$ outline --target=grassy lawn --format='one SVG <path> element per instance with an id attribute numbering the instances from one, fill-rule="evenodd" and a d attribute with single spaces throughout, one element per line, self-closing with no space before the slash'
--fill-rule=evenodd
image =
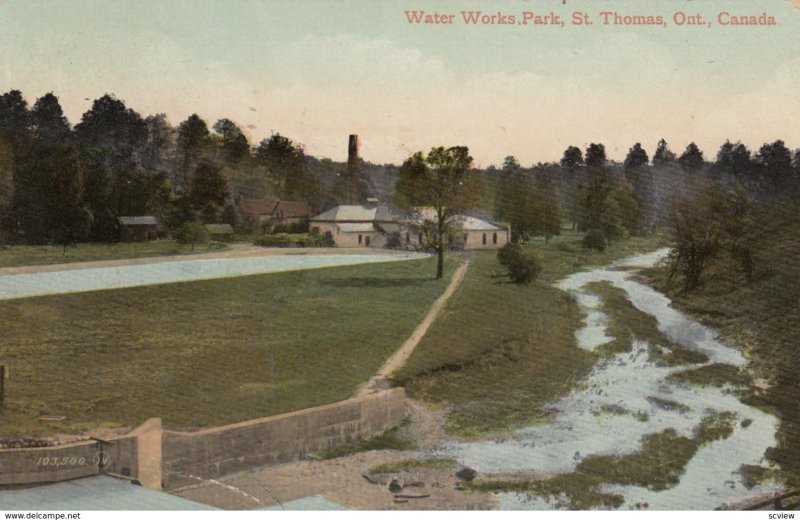
<path id="1" fill-rule="evenodd" d="M 0 248 L 0 267 L 10 267 L 32 265 L 47 265 L 76 262 L 109 260 L 198 253 L 227 249 L 227 245 L 219 242 L 214 242 L 207 244 L 196 244 L 193 251 L 191 245 L 178 243 L 171 239 L 161 239 L 148 242 L 125 242 L 113 244 L 93 243 L 84 243 L 69 247 L 64 251 L 61 246 L 10 245 Z"/>
<path id="2" fill-rule="evenodd" d="M 580 246 L 581 234 L 568 231 L 548 243 L 538 242 L 525 246 L 542 261 L 543 271 L 538 280 L 528 286 L 519 286 L 509 283 L 493 252 L 477 252 L 465 280 L 403 368 L 394 377 L 395 382 L 406 387 L 410 395 L 427 402 L 450 407 L 446 425 L 451 433 L 466 438 L 472 438 L 525 425 L 547 418 L 546 403 L 558 396 L 566 394 L 583 378 L 598 359 L 598 355 L 577 348 L 574 333 L 581 325 L 582 317 L 577 305 L 566 293 L 552 286 L 554 282 L 573 272 L 591 266 L 605 265 L 618 258 L 655 249 L 660 245 L 660 237 L 654 236 L 616 242 L 605 252 L 587 251 Z"/>
<path id="3" fill-rule="evenodd" d="M 0 436 L 82 431 L 103 424 L 137 425 L 149 417 L 161 417 L 167 427 L 178 428 L 220 425 L 346 399 L 399 347 L 443 291 L 459 258 L 450 258 L 444 280 L 433 280 L 435 259 L 374 264 L 17 300 L 0 303 L 0 355 L 11 372 L 6 384 L 6 411 L 0 415 Z M 46 423 L 38 418 L 43 414 L 66 415 L 67 421 Z"/>
<path id="4" fill-rule="evenodd" d="M 669 269 L 665 267 L 644 272 L 647 282 L 673 299 L 674 305 L 720 331 L 724 339 L 743 348 L 751 361 L 747 368 L 753 377 L 765 381 L 768 388 L 756 392 L 751 399 L 753 403 L 766 407 L 781 418 L 777 449 L 768 452 L 768 457 L 782 465 L 784 477 L 794 486 L 800 485 L 800 398 L 798 340 L 800 336 L 800 214 L 800 201 L 792 201 L 774 205 L 761 211 L 756 220 L 760 230 L 753 248 L 755 259 L 754 280 L 749 284 L 744 282 L 737 266 L 723 254 L 707 266 L 701 287 L 689 292 L 683 291 L 683 280 L 676 278 L 671 284 L 666 283 Z M 742 374 L 713 366 L 706 369 L 710 374 L 687 373 L 682 376 L 691 382 L 712 374 L 719 383 L 740 381 L 746 379 Z"/>

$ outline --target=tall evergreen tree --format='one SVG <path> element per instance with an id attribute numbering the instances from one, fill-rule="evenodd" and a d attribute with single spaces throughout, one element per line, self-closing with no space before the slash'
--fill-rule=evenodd
<path id="1" fill-rule="evenodd" d="M 670 149 L 665 139 L 662 138 L 659 142 L 655 153 L 653 157 L 653 165 L 658 166 L 664 166 L 672 163 L 676 161 L 676 156 Z"/>
<path id="2" fill-rule="evenodd" d="M 768 187 L 773 190 L 781 191 L 789 187 L 793 172 L 791 151 L 787 148 L 782 140 L 778 140 L 772 143 L 766 143 L 760 148 L 755 157 L 755 161 L 760 167 L 763 176 L 766 181 Z"/>
<path id="3" fill-rule="evenodd" d="M 196 114 L 192 114 L 189 118 L 180 124 L 177 131 L 177 150 L 180 162 L 180 167 L 182 175 L 180 181 L 181 187 L 184 189 L 188 187 L 191 173 L 199 160 L 208 149 L 211 143 L 211 136 L 206 122 Z"/>
<path id="4" fill-rule="evenodd" d="M 705 163 L 703 153 L 694 142 L 689 144 L 684 152 L 678 160 L 679 164 L 687 171 L 696 170 L 701 170 Z"/>
<path id="5" fill-rule="evenodd" d="M 751 153 L 744 144 L 738 142 L 734 144 L 727 139 L 718 152 L 714 166 L 714 170 L 720 173 L 740 177 L 748 175 L 752 170 L 752 166 Z"/>
<path id="6" fill-rule="evenodd" d="M 587 149 L 585 155 L 585 162 L 587 167 L 596 169 L 605 167 L 607 160 L 605 146 L 600 143 L 591 143 Z"/>
<path id="7" fill-rule="evenodd" d="M 562 212 L 555 182 L 553 180 L 551 175 L 546 166 L 540 166 L 535 173 L 533 190 L 534 194 L 534 230 L 536 234 L 544 236 L 547 243 L 552 236 L 559 235 L 561 230 Z"/>
<path id="8" fill-rule="evenodd" d="M 647 152 L 642 147 L 640 143 L 636 143 L 629 151 L 624 162 L 624 168 L 627 170 L 633 170 L 648 165 L 649 159 Z"/>

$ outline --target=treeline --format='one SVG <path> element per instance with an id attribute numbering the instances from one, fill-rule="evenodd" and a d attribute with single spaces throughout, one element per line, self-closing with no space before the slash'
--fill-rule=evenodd
<path id="1" fill-rule="evenodd" d="M 633 144 L 622 164 L 608 160 L 603 143 L 592 143 L 584 150 L 574 146 L 567 147 L 559 163 L 542 163 L 523 169 L 514 157 L 507 157 L 501 169 L 489 168 L 485 173 L 495 186 L 493 206 L 495 218 L 511 224 L 512 240 L 525 240 L 533 236 L 549 237 L 560 232 L 563 220 L 585 232 L 584 246 L 602 249 L 610 242 L 624 236 L 646 233 L 659 226 L 668 225 L 671 231 L 687 228 L 678 222 L 679 218 L 695 220 L 699 217 L 685 215 L 687 208 L 698 209 L 721 199 L 730 200 L 731 209 L 707 209 L 706 214 L 734 216 L 749 206 L 800 193 L 800 150 L 793 152 L 780 140 L 765 144 L 754 154 L 743 144 L 726 141 L 719 149 L 714 159 L 709 161 L 694 142 L 678 156 L 663 138 L 657 145 L 652 159 L 640 143 Z M 741 238 L 729 238 L 716 241 L 741 244 Z M 740 245 L 729 245 L 741 256 Z M 742 224 L 734 220 L 728 227 Z M 684 263 L 687 255 L 682 255 L 679 263 Z M 720 219 L 720 229 L 726 226 Z"/>
<path id="2" fill-rule="evenodd" d="M 67 120 L 55 94 L 45 94 L 30 107 L 20 91 L 13 90 L 0 96 L 0 239 L 9 242 L 69 244 L 82 241 L 118 241 L 120 234 L 118 216 L 155 215 L 169 228 L 176 229 L 189 222 L 223 222 L 247 228 L 247 215 L 241 211 L 241 199 L 268 197 L 307 201 L 317 209 L 335 204 L 346 194 L 346 180 L 336 172 L 342 167 L 329 161 L 307 157 L 301 147 L 277 133 L 253 146 L 243 129 L 229 119 L 220 119 L 211 127 L 195 113 L 174 128 L 163 113 L 144 117 L 110 94 L 98 98 L 73 128 Z M 330 180 L 326 183 L 320 179 L 324 173 Z"/>

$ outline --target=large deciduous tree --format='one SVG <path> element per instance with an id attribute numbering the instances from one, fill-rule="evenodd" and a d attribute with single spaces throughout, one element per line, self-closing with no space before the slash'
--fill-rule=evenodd
<path id="1" fill-rule="evenodd" d="M 579 166 L 584 164 L 583 155 L 579 147 L 573 146 L 569 146 L 564 152 L 560 164 L 562 168 L 572 171 Z"/>
<path id="2" fill-rule="evenodd" d="M 505 160 L 497 186 L 497 191 L 495 197 L 495 217 L 510 224 L 511 232 L 511 241 L 515 242 L 527 239 L 535 233 L 535 196 L 530 175 L 522 170 L 516 158 L 508 155 Z"/>
<path id="3" fill-rule="evenodd" d="M 218 165 L 208 160 L 202 160 L 197 167 L 192 179 L 189 195 L 193 209 L 201 214 L 203 221 L 207 223 L 217 222 L 224 206 L 227 195 L 227 183 Z"/>
<path id="4" fill-rule="evenodd" d="M 213 129 L 219 137 L 220 147 L 224 155 L 225 161 L 232 166 L 238 165 L 244 159 L 250 156 L 250 145 L 247 137 L 238 125 L 229 119 L 224 118 L 219 120 L 214 124 Z"/>
<path id="5" fill-rule="evenodd" d="M 472 159 L 466 146 L 455 146 L 450 148 L 440 147 L 432 148 L 426 157 L 420 151 L 407 159 L 401 167 L 395 189 L 395 201 L 398 206 L 414 211 L 414 208 L 428 208 L 433 215 L 431 239 L 431 247 L 437 255 L 437 263 L 436 278 L 442 278 L 444 269 L 444 256 L 448 241 L 453 235 L 453 226 L 464 211 L 474 207 L 479 195 L 477 178 L 471 173 Z"/>
<path id="6" fill-rule="evenodd" d="M 307 170 L 304 151 L 289 139 L 279 134 L 274 134 L 269 139 L 262 140 L 256 150 L 256 160 L 267 168 L 276 193 L 283 198 L 291 200 L 305 200 L 314 203 L 319 196 L 320 189 L 317 179 Z"/>
<path id="7" fill-rule="evenodd" d="M 121 199 L 116 193 L 116 188 L 124 186 L 128 176 L 142 168 L 141 156 L 148 137 L 147 127 L 143 118 L 135 111 L 126 107 L 124 103 L 111 95 L 105 95 L 93 102 L 91 109 L 82 115 L 82 121 L 75 126 L 75 134 L 81 155 L 84 174 L 84 190 L 86 203 L 92 215 L 92 239 L 104 241 L 112 241 L 119 238 L 117 218 L 120 214 L 118 205 Z"/>

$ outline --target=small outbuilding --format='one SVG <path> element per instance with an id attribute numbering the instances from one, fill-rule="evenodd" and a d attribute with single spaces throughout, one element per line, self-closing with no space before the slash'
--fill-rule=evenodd
<path id="1" fill-rule="evenodd" d="M 121 240 L 130 242 L 135 241 L 146 241 L 153 240 L 158 238 L 160 225 L 157 217 L 153 216 L 124 216 L 117 218 L 120 225 L 120 236 Z"/>

